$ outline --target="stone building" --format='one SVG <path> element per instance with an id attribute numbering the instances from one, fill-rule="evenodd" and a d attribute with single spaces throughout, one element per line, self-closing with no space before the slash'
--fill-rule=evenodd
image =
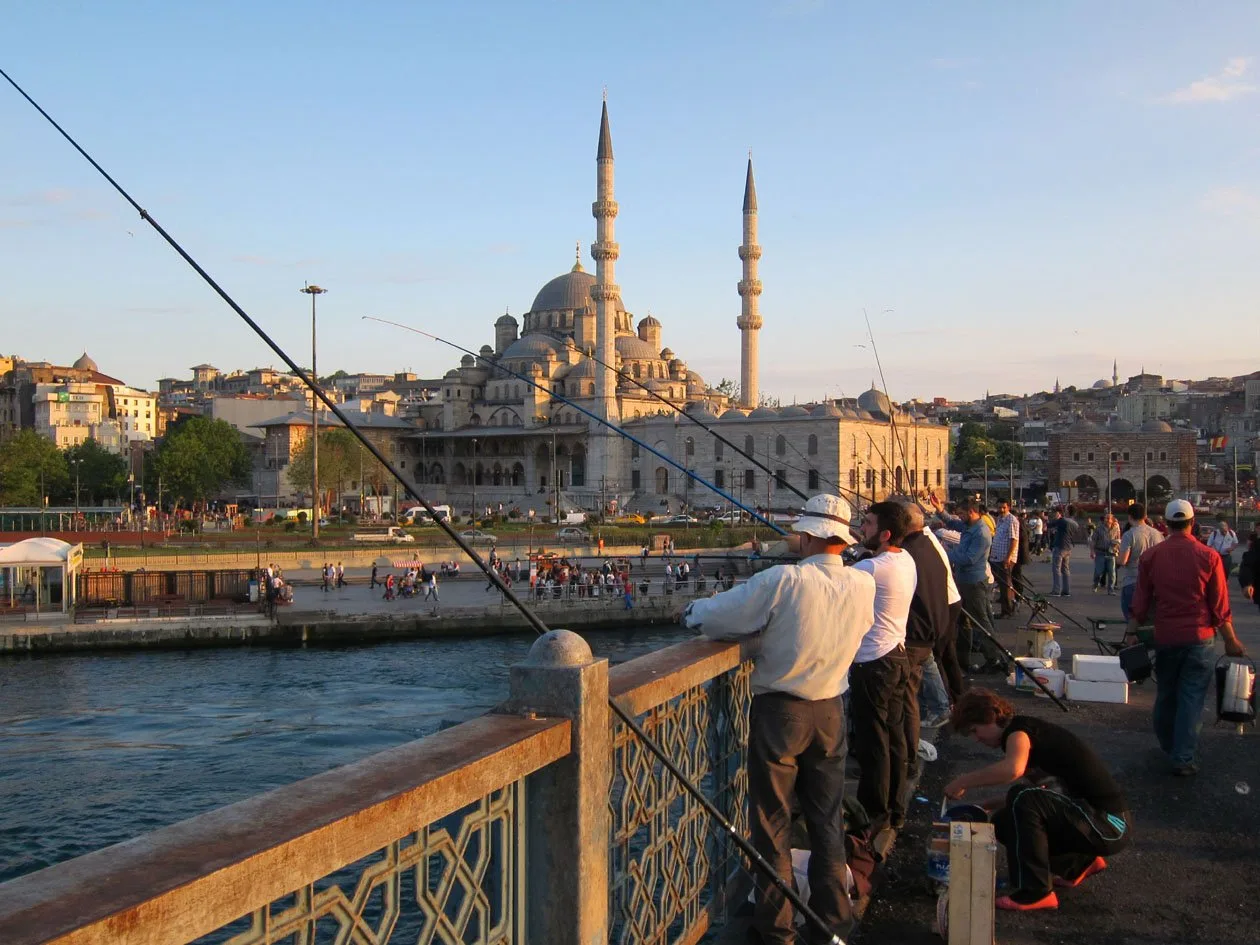
<path id="1" fill-rule="evenodd" d="M 757 198 L 751 158 L 747 166 L 741 214 L 742 222 L 740 298 L 741 404 L 735 408 L 663 342 L 663 324 L 650 314 L 636 321 L 626 307 L 614 274 L 620 247 L 615 241 L 614 161 L 608 110 L 604 103 L 597 144 L 596 240 L 590 245 L 596 272 L 585 271 L 580 256 L 571 269 L 544 284 L 520 320 L 506 312 L 494 323 L 494 343 L 467 355 L 443 377 L 439 396 L 409 409 L 422 429 L 410 436 L 415 480 L 424 496 L 467 510 L 500 504 L 547 516 L 558 502 L 562 511 L 605 508 L 656 510 L 722 505 L 720 498 L 590 417 L 604 418 L 705 478 L 731 483 L 765 506 L 766 476 L 697 427 L 675 418 L 684 407 L 739 444 L 749 439 L 760 455 L 769 436 L 771 460 L 770 504 L 775 506 L 776 477 L 808 490 L 838 489 L 882 496 L 898 487 L 947 483 L 948 429 L 893 409 L 884 395 L 872 389 L 862 403 L 831 403 L 775 409 L 758 406 L 757 336 L 761 328 Z M 894 422 L 905 447 L 892 450 Z"/>
<path id="2" fill-rule="evenodd" d="M 1148 420 L 1139 427 L 1118 418 L 1102 426 L 1083 419 L 1064 431 L 1049 434 L 1049 489 L 1064 492 L 1070 488 L 1072 498 L 1088 503 L 1105 501 L 1108 482 L 1113 502 L 1143 499 L 1147 494 L 1153 503 L 1184 495 L 1197 488 L 1196 433 L 1192 430 L 1175 428 L 1163 420 Z M 1075 481 L 1075 487 L 1062 486 L 1067 481 Z"/>

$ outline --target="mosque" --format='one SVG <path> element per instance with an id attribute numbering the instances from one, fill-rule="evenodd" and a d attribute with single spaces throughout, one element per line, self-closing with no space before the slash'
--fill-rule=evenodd
<path id="1" fill-rule="evenodd" d="M 594 274 L 582 267 L 580 244 L 573 268 L 543 284 L 520 322 L 507 312 L 494 323 L 494 341 L 444 375 L 438 397 L 419 408 L 421 431 L 410 436 L 413 473 L 424 495 L 464 510 L 501 504 L 546 518 L 556 509 L 667 512 L 723 505 L 723 499 L 641 447 L 590 417 L 604 419 L 721 488 L 746 494 L 747 503 L 775 507 L 800 502 L 788 493 L 775 497 L 789 482 L 802 489 L 879 497 L 897 489 L 935 487 L 943 494 L 948 478 L 948 429 L 897 409 L 875 388 L 856 399 L 774 409 L 759 404 L 758 336 L 761 329 L 757 197 L 750 157 L 742 203 L 742 277 L 738 282 L 741 368 L 738 404 L 710 386 L 662 341 L 662 323 L 649 314 L 635 324 L 614 277 L 620 247 L 615 239 L 614 155 L 606 100 L 601 114 L 596 157 L 595 239 L 590 248 Z M 679 420 L 680 410 L 693 415 L 775 471 L 768 475 L 694 424 Z"/>

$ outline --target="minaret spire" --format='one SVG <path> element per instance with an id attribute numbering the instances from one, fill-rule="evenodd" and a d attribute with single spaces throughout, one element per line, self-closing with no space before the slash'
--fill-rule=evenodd
<path id="1" fill-rule="evenodd" d="M 1113 376 L 1112 374 L 1113 387 L 1117 387 L 1119 382 L 1118 373 L 1117 362 L 1113 357 Z"/>
<path id="2" fill-rule="evenodd" d="M 620 292 L 615 280 L 615 263 L 619 255 L 619 247 L 615 239 L 614 223 L 619 208 L 614 198 L 614 163 L 606 93 L 602 106 L 597 153 L 597 198 L 591 207 L 596 223 L 596 238 L 589 249 L 595 264 L 595 282 L 590 291 L 595 304 L 595 347 L 597 354 L 593 411 L 603 419 L 619 423 L 620 417 L 616 396 L 616 383 L 612 366 L 616 358 L 615 343 Z M 614 476 L 616 469 L 613 456 L 616 449 L 605 428 L 591 429 L 588 482 L 597 483 Z"/>
<path id="3" fill-rule="evenodd" d="M 758 333 L 762 326 L 762 319 L 759 312 L 759 298 L 763 287 L 758 277 L 758 262 L 763 252 L 757 242 L 757 204 L 751 152 L 748 159 L 743 205 L 743 240 L 738 252 L 742 262 L 742 277 L 737 286 L 741 301 L 741 313 L 737 321 L 741 334 L 741 406 L 747 409 L 756 408 L 759 400 Z"/>

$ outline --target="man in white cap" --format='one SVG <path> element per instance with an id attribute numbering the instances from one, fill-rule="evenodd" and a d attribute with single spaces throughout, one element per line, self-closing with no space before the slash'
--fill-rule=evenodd
<path id="1" fill-rule="evenodd" d="M 848 686 L 847 676 L 860 642 L 874 618 L 875 583 L 870 575 L 844 566 L 840 553 L 854 542 L 849 504 L 838 496 L 822 494 L 810 498 L 793 529 L 800 534 L 800 562 L 777 566 L 756 574 L 743 585 L 710 598 L 693 601 L 680 615 L 680 623 L 716 640 L 732 640 L 758 635 L 760 646 L 754 658 L 748 751 L 749 809 L 752 843 L 782 877 L 792 876 L 790 833 L 794 797 L 806 822 L 810 839 L 809 906 L 842 938 L 853 923 L 845 882 L 843 803 L 846 753 L 846 728 L 842 697 Z M 791 906 L 777 888 L 759 877 L 753 927 L 767 945 L 796 943 Z M 809 929 L 810 940 L 827 941 L 817 930 Z"/>
<path id="2" fill-rule="evenodd" d="M 1171 761 L 1173 775 L 1192 776 L 1198 772 L 1196 753 L 1205 699 L 1215 667 L 1214 635 L 1219 631 L 1228 656 L 1247 655 L 1234 631 L 1228 588 L 1221 556 L 1194 538 L 1194 508 L 1184 499 L 1168 503 L 1164 515 L 1169 531 L 1167 537 L 1141 555 L 1126 639 L 1136 643 L 1137 629 L 1153 611 L 1154 621 L 1156 696 L 1152 719 L 1158 742 Z"/>

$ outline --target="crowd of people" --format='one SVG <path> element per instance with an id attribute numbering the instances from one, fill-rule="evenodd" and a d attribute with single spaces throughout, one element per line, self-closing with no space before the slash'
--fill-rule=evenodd
<path id="1" fill-rule="evenodd" d="M 796 525 L 801 561 L 764 570 L 733 590 L 691 602 L 679 612 L 680 623 L 714 639 L 760 638 L 753 668 L 748 754 L 749 818 L 753 844 L 780 876 L 791 876 L 793 820 L 803 819 L 809 841 L 809 906 L 829 932 L 845 937 L 852 919 L 846 858 L 879 831 L 904 824 L 909 784 L 917 772 L 921 725 L 949 723 L 951 731 L 1003 752 L 1001 760 L 953 779 L 944 789 L 955 800 L 985 787 L 1010 786 L 1003 797 L 986 802 L 1010 867 L 1010 884 L 994 904 L 1006 911 L 1058 908 L 1058 889 L 1074 887 L 1106 868 L 1106 860 L 1133 841 L 1126 795 L 1099 755 L 1077 735 L 1053 722 L 1017 713 L 1011 703 L 987 689 L 969 686 L 965 675 L 996 617 L 1012 616 L 1023 585 L 1020 571 L 1033 555 L 1052 554 L 1057 593 L 1070 593 L 1068 559 L 1075 544 L 1086 544 L 1095 563 L 1098 591 L 1117 589 L 1132 631 L 1152 615 L 1158 689 L 1153 728 L 1175 775 L 1192 775 L 1214 637 L 1221 635 L 1227 655 L 1245 654 L 1233 630 L 1225 582 L 1235 541 L 1222 520 L 1201 541 L 1193 530 L 1194 510 L 1187 502 L 1170 502 L 1161 522 L 1150 523 L 1141 504 L 1130 506 L 1124 527 L 1107 513 L 1091 523 L 1078 521 L 1073 508 L 1020 515 L 1002 501 L 991 511 L 972 498 L 948 507 L 929 495 L 929 509 L 907 496 L 871 504 L 859 517 L 841 496 L 821 495 L 809 499 Z M 753 928 L 763 943 L 797 941 L 789 899 L 774 884 L 757 877 Z M 1260 577 L 1260 539 L 1253 536 L 1240 568 L 1240 582 L 1252 600 Z M 849 746 L 859 768 L 859 815 L 844 809 L 844 775 Z M 809 929 L 808 940 L 827 941 L 822 929 Z"/>

